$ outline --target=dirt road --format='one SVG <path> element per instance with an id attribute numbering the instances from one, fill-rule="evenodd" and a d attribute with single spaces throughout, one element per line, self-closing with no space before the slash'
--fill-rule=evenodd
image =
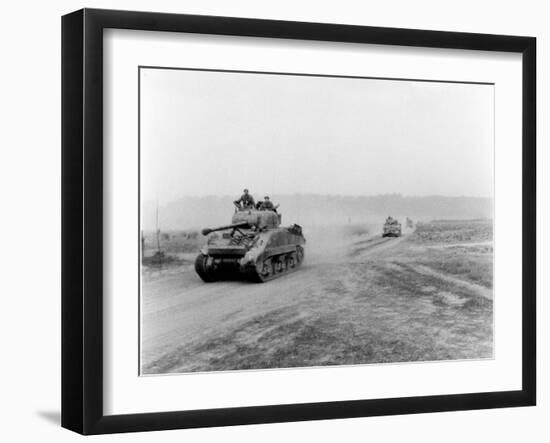
<path id="1" fill-rule="evenodd" d="M 197 341 L 206 335 L 219 334 L 233 326 L 252 318 L 280 308 L 296 305 L 304 298 L 319 296 L 319 292 L 325 291 L 327 282 L 334 286 L 351 284 L 346 281 L 347 272 L 346 267 L 348 262 L 357 261 L 398 246 L 405 237 L 397 238 L 382 238 L 378 235 L 347 242 L 340 241 L 316 242 L 312 245 L 308 244 L 306 261 L 299 271 L 264 284 L 251 283 L 244 281 L 225 281 L 208 284 L 203 283 L 191 267 L 184 268 L 182 272 L 163 279 L 143 283 L 142 312 L 143 325 L 142 332 L 143 366 L 147 367 L 152 362 L 186 343 Z"/>
<path id="2" fill-rule="evenodd" d="M 308 239 L 306 260 L 299 271 L 264 284 L 235 281 L 204 284 L 189 265 L 170 275 L 144 281 L 142 290 L 142 370 L 144 374 L 232 368 L 295 366 L 303 364 L 333 364 L 343 357 L 346 362 L 372 358 L 374 342 L 391 352 L 400 342 L 392 339 L 391 329 L 407 320 L 431 315 L 435 298 L 449 302 L 445 309 L 460 307 L 465 300 L 463 283 L 461 296 L 445 297 L 426 292 L 412 304 L 402 290 L 392 290 L 388 299 L 386 282 L 381 280 L 380 262 L 397 267 L 392 261 L 408 243 L 408 235 L 398 238 L 382 238 L 378 234 L 370 237 L 365 235 L 348 238 L 327 235 Z M 341 345 L 325 355 L 319 352 L 319 347 L 334 346 L 334 336 Z M 403 331 L 404 335 L 412 330 L 420 334 L 421 325 L 412 322 Z M 424 269 L 418 278 L 430 278 L 433 282 L 435 277 Z M 378 353 L 374 360 L 386 360 L 391 357 Z M 357 352 L 351 352 L 360 343 L 369 343 Z M 392 315 L 392 308 L 403 308 L 399 315 Z M 389 343 L 381 334 L 389 331 Z M 447 286 L 452 283 L 442 277 L 441 281 Z M 426 348 L 435 348 L 431 342 Z"/>

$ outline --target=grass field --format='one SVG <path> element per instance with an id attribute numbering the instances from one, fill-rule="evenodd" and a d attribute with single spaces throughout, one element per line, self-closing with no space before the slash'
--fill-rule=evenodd
<path id="1" fill-rule="evenodd" d="M 492 232 L 492 222 L 488 220 L 438 221 L 417 224 L 415 231 L 399 239 L 384 239 L 359 231 L 349 230 L 335 243 L 323 244 L 323 236 L 310 233 L 307 245 L 311 253 L 303 269 L 290 276 L 261 285 L 234 282 L 204 285 L 190 272 L 171 280 L 174 299 L 166 302 L 180 305 L 169 313 L 179 332 L 172 334 L 160 329 L 157 335 L 164 338 L 162 343 L 151 338 L 151 357 L 144 360 L 143 372 L 151 373 L 251 369 L 396 362 L 491 358 L 493 354 Z M 161 279 L 144 284 L 144 297 L 159 297 L 167 283 Z M 177 286 L 187 284 L 187 290 L 177 291 Z M 195 330 L 189 325 L 196 320 Z"/>

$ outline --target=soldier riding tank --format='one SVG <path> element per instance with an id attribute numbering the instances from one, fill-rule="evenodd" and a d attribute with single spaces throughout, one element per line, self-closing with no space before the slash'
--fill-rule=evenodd
<path id="1" fill-rule="evenodd" d="M 287 274 L 297 269 L 303 263 L 305 238 L 302 233 L 302 228 L 296 224 L 286 227 L 281 227 L 281 215 L 271 210 L 249 209 L 238 209 L 233 215 L 232 224 L 212 229 L 203 229 L 202 234 L 209 237 L 206 243 L 203 247 L 195 262 L 195 270 L 204 282 L 212 282 L 217 280 L 239 276 L 258 282 L 264 282 Z"/>

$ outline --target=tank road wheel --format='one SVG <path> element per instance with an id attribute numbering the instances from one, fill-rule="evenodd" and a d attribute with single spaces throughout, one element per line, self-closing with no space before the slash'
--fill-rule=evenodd
<path id="1" fill-rule="evenodd" d="M 195 270 L 199 276 L 203 281 L 207 283 L 216 281 L 216 277 L 212 269 L 208 269 L 207 260 L 208 262 L 208 256 L 204 255 L 205 254 L 200 253 L 197 257 L 195 261 Z"/>
<path id="2" fill-rule="evenodd" d="M 273 265 L 271 259 L 267 259 L 263 261 L 261 269 L 259 275 L 260 280 L 262 281 L 266 281 L 270 279 L 273 275 Z"/>
<path id="3" fill-rule="evenodd" d="M 284 272 L 285 270 L 285 265 L 284 261 L 280 258 L 279 257 L 273 260 L 273 270 L 274 274 L 280 274 Z"/>

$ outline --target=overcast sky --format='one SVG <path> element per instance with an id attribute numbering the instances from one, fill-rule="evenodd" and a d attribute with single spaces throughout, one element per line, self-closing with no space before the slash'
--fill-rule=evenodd
<path id="1" fill-rule="evenodd" d="M 357 79 L 175 70 L 141 69 L 141 192 L 144 200 L 170 201 L 180 196 L 237 195 L 247 186 L 254 195 L 300 193 L 359 195 L 398 193 L 408 195 L 493 196 L 493 86 L 366 79 Z"/>

